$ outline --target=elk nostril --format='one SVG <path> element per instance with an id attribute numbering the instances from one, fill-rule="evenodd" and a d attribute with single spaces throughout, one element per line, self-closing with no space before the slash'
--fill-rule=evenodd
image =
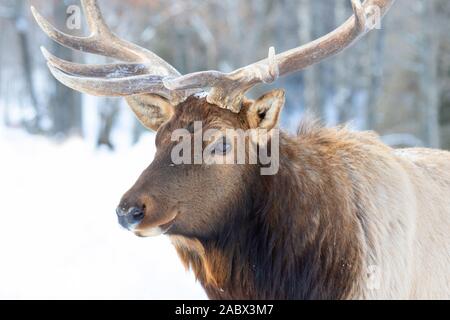
<path id="1" fill-rule="evenodd" d="M 128 215 L 130 219 L 131 220 L 135 223 L 141 222 L 144 218 L 145 214 L 144 210 L 137 208 L 132 208 L 128 211 Z"/>

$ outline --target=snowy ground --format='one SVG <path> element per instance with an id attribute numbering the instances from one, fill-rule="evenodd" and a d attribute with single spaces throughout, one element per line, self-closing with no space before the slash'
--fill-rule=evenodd
<path id="1" fill-rule="evenodd" d="M 122 194 L 133 184 L 142 170 L 151 162 L 154 149 L 153 135 L 148 135 L 135 147 L 112 154 L 105 151 L 96 151 L 80 140 L 75 139 L 58 145 L 41 138 L 32 137 L 16 131 L 2 130 L 0 136 L 0 298 L 19 299 L 205 299 L 205 294 L 191 273 L 185 271 L 168 239 L 164 237 L 141 239 L 121 229 L 117 223 L 114 211 Z"/>

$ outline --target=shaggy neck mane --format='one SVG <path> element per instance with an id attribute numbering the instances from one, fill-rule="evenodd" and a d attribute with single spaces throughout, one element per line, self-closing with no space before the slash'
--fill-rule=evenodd
<path id="1" fill-rule="evenodd" d="M 182 260 L 187 267 L 191 267 L 211 299 L 343 299 L 351 297 L 355 292 L 361 276 L 362 264 L 361 222 L 358 218 L 358 208 L 355 204 L 357 196 L 350 171 L 345 169 L 345 150 L 350 150 L 354 142 L 342 138 L 348 132 L 341 130 L 302 127 L 297 138 L 282 135 L 280 143 L 280 172 L 274 176 L 253 175 L 254 181 L 245 194 L 227 210 L 228 221 L 224 221 L 222 228 L 215 236 L 207 239 L 189 239 L 173 236 L 173 241 Z"/>

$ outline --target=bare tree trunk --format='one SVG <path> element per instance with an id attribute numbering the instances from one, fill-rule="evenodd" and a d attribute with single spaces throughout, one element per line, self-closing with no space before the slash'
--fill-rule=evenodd
<path id="1" fill-rule="evenodd" d="M 111 150 L 114 150 L 114 145 L 111 139 L 111 133 L 118 115 L 120 100 L 118 99 L 107 99 L 105 106 L 100 112 L 101 123 L 97 141 L 97 147 L 105 146 Z"/>
<path id="2" fill-rule="evenodd" d="M 50 116 L 53 122 L 52 133 L 55 135 L 61 135 L 65 137 L 73 134 L 82 136 L 82 118 L 81 95 L 73 90 L 61 84 L 57 80 L 53 80 L 56 87 L 54 94 L 50 100 Z M 57 25 L 64 26 L 66 25 L 66 7 L 63 2 L 58 1 L 54 8 L 54 14 Z M 57 44 L 53 44 L 53 51 L 55 55 L 69 61 L 74 61 L 74 54 L 72 50 L 69 50 Z"/>
<path id="3" fill-rule="evenodd" d="M 375 38 L 371 47 L 369 51 L 370 56 L 369 75 L 368 97 L 367 114 L 366 125 L 368 126 L 364 129 L 376 130 L 378 122 L 377 112 L 376 108 L 378 103 L 378 99 L 381 95 L 382 85 L 383 55 L 384 49 L 385 33 L 384 29 L 376 31 L 378 33 L 373 35 Z"/>
<path id="4" fill-rule="evenodd" d="M 31 105 L 35 112 L 35 118 L 29 122 L 23 123 L 30 132 L 36 133 L 40 131 L 40 126 L 41 110 L 39 105 L 33 80 L 33 67 L 31 50 L 30 49 L 28 36 L 29 30 L 28 20 L 25 17 L 24 11 L 26 6 L 24 0 L 16 1 L 15 8 L 15 17 L 14 21 L 16 28 L 19 42 L 20 54 L 20 64 L 22 68 L 27 92 L 30 99 Z"/>
<path id="5" fill-rule="evenodd" d="M 326 109 L 334 94 L 335 89 L 334 82 L 335 72 L 333 62 L 326 61 L 322 63 L 311 67 L 304 71 L 305 87 L 305 102 L 308 109 L 321 116 L 328 122 L 331 120 L 330 111 Z M 300 37 L 302 43 L 306 43 L 324 35 L 336 27 L 334 15 L 336 5 L 334 1 L 301 1 L 298 9 L 300 26 Z"/>
<path id="6" fill-rule="evenodd" d="M 354 61 L 348 55 L 342 54 L 335 59 L 335 88 L 334 105 L 336 109 L 335 122 L 331 124 L 336 124 L 344 122 L 348 120 L 348 110 L 351 105 L 351 100 L 352 92 L 350 80 L 352 71 L 351 69 L 354 65 Z M 349 7 L 347 1 L 336 1 L 335 14 L 334 14 L 336 22 L 340 23 L 348 18 L 349 14 Z"/>
<path id="7" fill-rule="evenodd" d="M 438 49 L 438 39 L 431 23 L 436 18 L 435 5 L 435 1 L 423 1 L 424 10 L 423 12 L 424 18 L 421 20 L 424 25 L 424 31 L 422 44 L 419 49 L 423 64 L 423 71 L 421 79 L 421 86 L 423 101 L 421 108 L 424 123 L 423 130 L 423 135 L 428 146 L 436 148 L 439 148 L 440 144 L 439 117 L 438 75 L 437 55 Z"/>
<path id="8" fill-rule="evenodd" d="M 319 88 L 316 85 L 318 82 L 319 75 L 317 65 L 309 68 L 304 71 L 304 97 L 306 108 L 314 113 L 314 114 L 319 115 L 321 114 L 321 108 Z M 302 0 L 299 2 L 298 13 L 300 25 L 300 43 L 307 43 L 311 41 L 313 37 L 313 27 L 314 23 L 311 18 L 314 10 L 312 2 L 308 0 Z"/>
<path id="9" fill-rule="evenodd" d="M 3 117 L 3 124 L 8 127 L 9 121 L 8 104 L 4 101 L 4 104 L 2 110 L 0 105 L 0 107 Z M 3 77 L 3 71 L 4 70 L 0 69 L 0 98 L 1 96 L 3 101 L 4 100 L 6 90 L 4 90 L 3 81 L 2 83 Z M 4 36 L 4 32 L 0 33 L 0 48 L 3 48 Z M 3 65 L 3 60 L 2 62 L 3 56 L 3 50 L 0 50 L 0 65 Z M 0 20 L 0 27 L 2 26 L 2 22 Z"/>

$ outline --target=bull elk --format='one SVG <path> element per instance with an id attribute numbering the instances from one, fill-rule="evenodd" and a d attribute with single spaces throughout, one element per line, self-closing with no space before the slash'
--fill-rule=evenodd
<path id="1" fill-rule="evenodd" d="M 354 14 L 334 31 L 310 43 L 279 54 L 270 49 L 268 58 L 227 74 L 216 71 L 206 71 L 183 75 L 154 53 L 117 37 L 107 26 L 95 0 L 81 0 L 91 33 L 88 37 L 70 36 L 57 30 L 32 8 L 36 21 L 49 37 L 66 47 L 118 59 L 121 63 L 98 65 L 83 65 L 59 59 L 43 49 L 51 73 L 66 86 L 85 93 L 103 96 L 124 96 L 137 117 L 147 129 L 157 131 L 155 159 L 123 197 L 117 210 L 119 223 L 141 237 L 165 234 L 170 237 L 183 263 L 194 272 L 211 299 L 301 299 L 450 298 L 450 152 L 424 149 L 395 150 L 383 144 L 375 134 L 367 132 L 356 133 L 343 128 L 324 128 L 310 121 L 303 121 L 296 136 L 281 132 L 279 139 L 279 172 L 273 175 L 260 175 L 261 163 L 240 165 L 173 164 L 171 153 L 176 144 L 170 136 L 177 129 L 185 129 L 191 135 L 195 135 L 194 122 L 201 122 L 204 128 L 214 128 L 226 135 L 226 129 L 258 129 L 275 130 L 285 101 L 283 90 L 272 91 L 255 100 L 246 99 L 244 94 L 258 84 L 273 82 L 279 77 L 298 71 L 343 51 L 368 32 L 367 23 L 369 7 L 376 6 L 383 17 L 395 0 L 352 0 Z M 205 149 L 213 143 L 216 157 L 223 157 L 235 149 L 234 140 L 220 139 L 201 144 Z"/>

